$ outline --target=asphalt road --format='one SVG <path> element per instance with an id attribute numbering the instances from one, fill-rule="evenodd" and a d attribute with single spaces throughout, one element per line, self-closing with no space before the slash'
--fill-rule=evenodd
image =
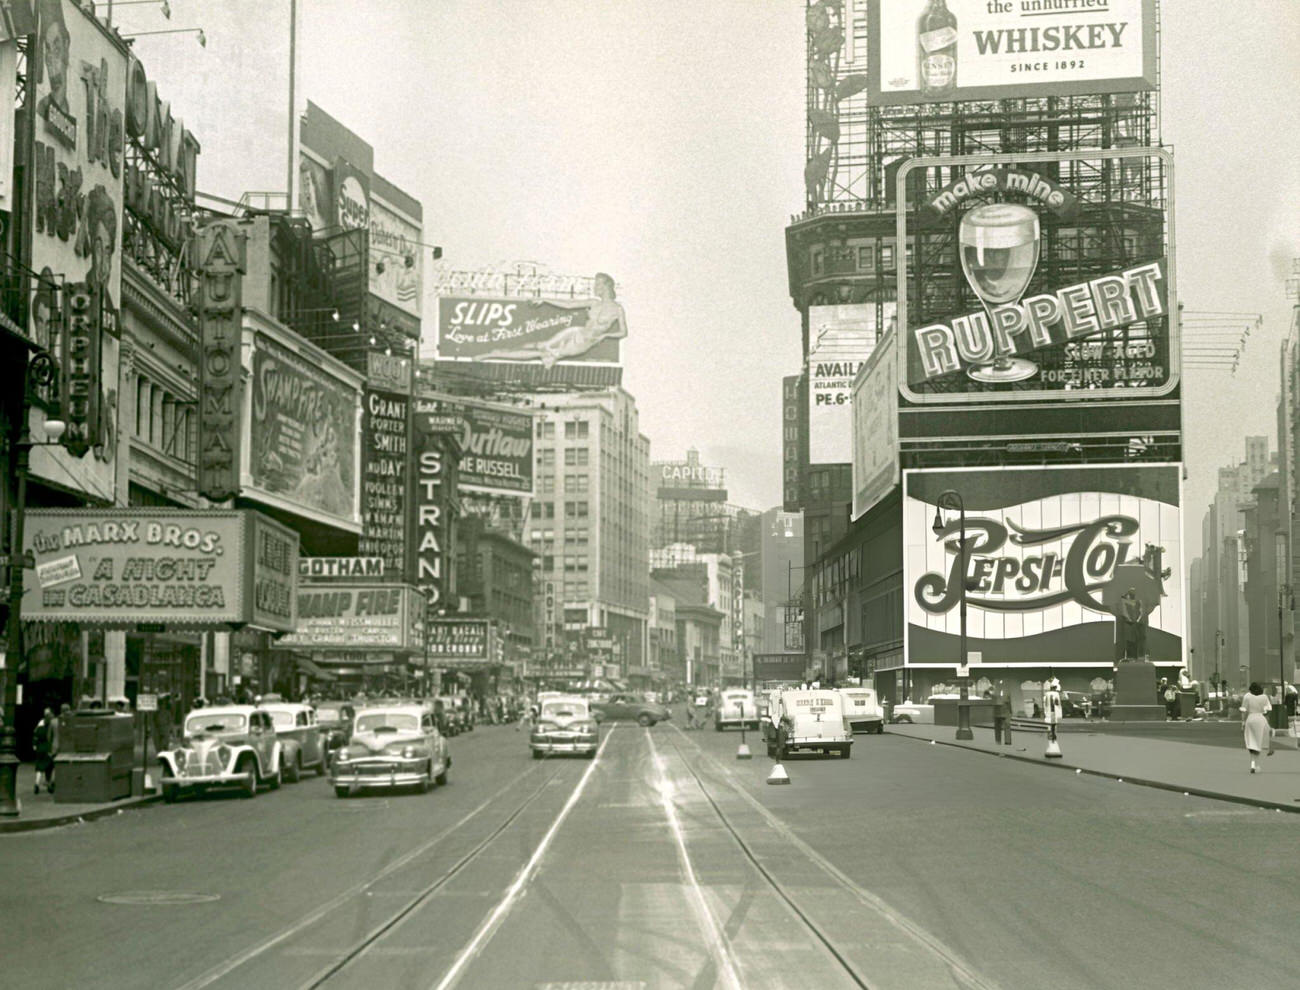
<path id="1" fill-rule="evenodd" d="M 1151 790 L 890 736 L 858 736 L 852 760 L 790 757 L 790 787 L 764 785 L 771 763 L 751 732 L 752 761 L 735 760 L 740 734 L 622 725 L 608 729 L 598 758 L 531 761 L 523 732 L 488 726 L 452 740 L 451 783 L 430 793 L 335 798 L 325 780 L 310 779 L 249 801 L 231 797 L 156 806 L 75 827 L 0 836 L 0 953 L 9 986 L 204 987 L 656 987 L 1147 988 L 1289 983 L 1300 962 L 1292 921 L 1300 903 L 1287 861 L 1296 843 L 1299 818 Z"/>

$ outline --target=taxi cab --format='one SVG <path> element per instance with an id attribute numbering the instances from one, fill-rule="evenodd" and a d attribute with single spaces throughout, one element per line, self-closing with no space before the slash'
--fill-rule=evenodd
<path id="1" fill-rule="evenodd" d="M 718 732 L 731 727 L 745 728 L 750 727 L 757 729 L 759 724 L 759 715 L 754 693 L 748 689 L 728 688 L 722 690 L 714 716 L 714 727 Z"/>
<path id="2" fill-rule="evenodd" d="M 563 695 L 543 698 L 540 702 L 537 720 L 530 733 L 530 747 L 533 759 L 541 759 L 550 754 L 573 753 L 593 759 L 599 746 L 599 727 L 586 697 L 575 695 Z"/>
<path id="3" fill-rule="evenodd" d="M 816 751 L 824 754 L 835 753 L 842 759 L 850 759 L 853 736 L 845 722 L 842 698 L 838 691 L 829 689 L 782 690 L 771 718 L 763 726 L 768 755 L 780 761 L 790 753 L 798 751 Z"/>

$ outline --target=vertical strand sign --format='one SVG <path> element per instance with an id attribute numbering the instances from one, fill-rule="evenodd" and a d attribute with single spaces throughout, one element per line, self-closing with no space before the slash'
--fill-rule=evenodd
<path id="1" fill-rule="evenodd" d="M 242 316 L 242 275 L 245 270 L 245 234 L 236 223 L 216 220 L 197 232 L 200 279 L 199 316 L 200 331 L 199 436 L 199 462 L 197 468 L 198 493 L 217 502 L 237 495 L 239 484 L 242 397 L 240 365 L 240 339 Z"/>

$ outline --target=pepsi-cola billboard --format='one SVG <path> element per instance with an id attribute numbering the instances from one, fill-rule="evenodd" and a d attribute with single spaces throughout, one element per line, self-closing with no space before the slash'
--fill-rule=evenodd
<path id="1" fill-rule="evenodd" d="M 1119 599 L 1131 588 L 1142 604 L 1147 652 L 1154 663 L 1183 664 L 1184 612 L 1180 466 L 1172 463 L 1135 466 L 1088 466 L 904 471 L 903 529 L 904 557 L 905 664 L 953 666 L 959 655 L 962 562 L 959 513 L 944 509 L 939 533 L 933 529 L 941 493 L 956 491 L 965 505 L 967 650 L 985 664 L 1040 666 L 1109 666 L 1116 660 L 1115 619 Z"/>

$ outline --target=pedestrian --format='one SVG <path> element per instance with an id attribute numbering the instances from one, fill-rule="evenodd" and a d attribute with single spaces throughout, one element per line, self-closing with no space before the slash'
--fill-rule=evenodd
<path id="1" fill-rule="evenodd" d="M 1172 720 L 1176 718 L 1177 712 L 1177 692 L 1175 687 L 1172 683 L 1166 682 L 1162 694 L 1162 698 L 1166 711 L 1167 719 Z"/>
<path id="2" fill-rule="evenodd" d="M 1011 736 L 1010 719 L 1012 711 L 1012 699 L 1003 681 L 999 680 L 997 684 L 997 691 L 994 697 L 994 725 L 995 743 L 1011 745 Z"/>
<path id="3" fill-rule="evenodd" d="M 1288 682 L 1285 687 L 1285 707 L 1289 719 L 1295 717 L 1297 710 L 1297 701 L 1300 697 L 1295 686 Z"/>
<path id="4" fill-rule="evenodd" d="M 1264 694 L 1260 682 L 1251 682 L 1248 692 L 1242 699 L 1240 708 L 1243 718 L 1244 744 L 1251 756 L 1250 769 L 1251 774 L 1258 772 L 1257 758 L 1267 742 L 1267 755 L 1272 755 L 1271 729 L 1266 716 L 1272 709 L 1272 704 Z"/>
<path id="5" fill-rule="evenodd" d="M 42 784 L 46 786 L 48 793 L 54 793 L 54 757 L 57 751 L 57 724 L 52 709 L 47 706 L 33 733 L 33 748 L 35 752 L 35 773 L 34 793 L 39 795 Z"/>

